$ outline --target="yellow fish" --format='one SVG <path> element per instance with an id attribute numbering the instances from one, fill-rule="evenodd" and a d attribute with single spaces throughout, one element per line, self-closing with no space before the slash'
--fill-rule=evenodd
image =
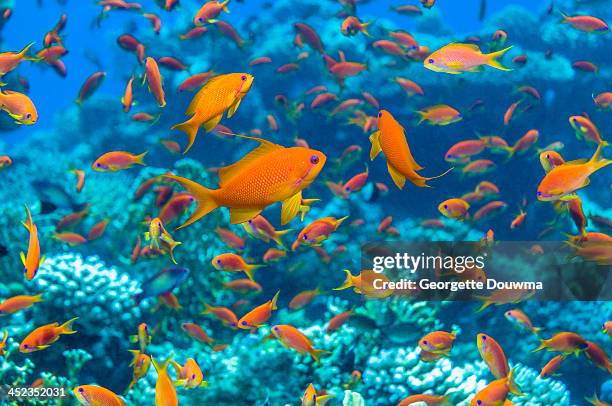
<path id="1" fill-rule="evenodd" d="M 254 78 L 250 75 L 245 73 L 231 73 L 214 77 L 207 82 L 194 97 L 188 107 L 185 114 L 192 117 L 188 120 L 171 128 L 185 132 L 188 138 L 188 144 L 182 153 L 184 154 L 191 148 L 196 138 L 199 127 L 204 126 L 206 132 L 210 132 L 220 121 L 225 111 L 228 111 L 227 116 L 228 118 L 232 117 L 238 108 L 242 100 L 250 89 Z"/>

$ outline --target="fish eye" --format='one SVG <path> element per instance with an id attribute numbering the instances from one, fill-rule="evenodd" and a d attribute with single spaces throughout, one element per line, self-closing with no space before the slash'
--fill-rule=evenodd
<path id="1" fill-rule="evenodd" d="M 378 117 L 382 117 L 382 113 L 383 114 L 381 110 L 378 114 Z"/>
<path id="2" fill-rule="evenodd" d="M 196 377 L 196 375 L 194 374 L 190 377 L 193 379 L 197 378 Z"/>
<path id="3" fill-rule="evenodd" d="M 317 155 L 313 155 L 312 157 L 311 155 L 310 162 L 315 165 L 319 163 L 319 157 Z"/>
<path id="4" fill-rule="evenodd" d="M 442 208 L 447 209 L 448 207 L 448 205 L 446 204 L 442 206 L 444 207 Z"/>
<path id="5" fill-rule="evenodd" d="M 487 336 L 486 335 L 482 335 L 482 340 L 486 340 Z"/>
<path id="6" fill-rule="evenodd" d="M 344 188 L 346 190 L 344 191 L 348 191 L 346 192 L 350 191 L 350 189 L 348 186 Z"/>
<path id="7" fill-rule="evenodd" d="M 537 194 L 537 196 L 542 196 L 542 192 L 538 191 Z"/>
<path id="8" fill-rule="evenodd" d="M 26 118 L 29 118 L 27 119 L 31 118 L 31 114 L 29 113 L 27 113 L 26 116 Z"/>
<path id="9" fill-rule="evenodd" d="M 428 343 L 428 341 L 426 340 L 422 342 L 424 343 L 422 344 L 427 345 Z"/>
<path id="10" fill-rule="evenodd" d="M 244 321 L 240 324 L 245 325 L 247 325 L 247 323 L 248 322 Z"/>
<path id="11" fill-rule="evenodd" d="M 96 167 L 101 167 L 102 165 L 100 163 L 96 163 Z"/>
<path id="12" fill-rule="evenodd" d="M 247 78 L 246 75 L 243 75 L 241 78 L 242 81 L 246 81 Z"/>
<path id="13" fill-rule="evenodd" d="M 219 260 L 218 258 L 216 261 L 217 264 L 220 264 L 221 262 L 220 258 Z"/>
<path id="14" fill-rule="evenodd" d="M 84 393 L 84 388 L 80 387 L 82 388 L 79 388 L 78 391 L 82 393 L 83 391 Z"/>
<path id="15" fill-rule="evenodd" d="M 447 157 L 447 158 L 451 158 L 454 156 L 452 154 L 448 154 Z"/>
<path id="16" fill-rule="evenodd" d="M 273 329 L 276 331 L 278 331 L 279 330 L 277 326 L 276 325 Z"/>
<path id="17" fill-rule="evenodd" d="M 196 20 L 199 22 L 202 22 L 203 21 L 202 17 L 200 17 Z"/>
<path id="18" fill-rule="evenodd" d="M 434 63 L 434 59 L 431 59 L 431 57 L 428 61 L 429 64 L 433 64 Z"/>
<path id="19" fill-rule="evenodd" d="M 477 400 L 477 404 L 480 405 L 482 404 L 482 401 L 481 400 Z"/>
<path id="20" fill-rule="evenodd" d="M 307 240 L 308 238 L 309 237 L 305 234 L 303 237 L 304 240 Z"/>

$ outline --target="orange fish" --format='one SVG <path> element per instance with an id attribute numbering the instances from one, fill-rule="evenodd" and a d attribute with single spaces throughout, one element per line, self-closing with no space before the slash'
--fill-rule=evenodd
<path id="1" fill-rule="evenodd" d="M 195 323 L 187 322 L 181 324 L 181 328 L 191 337 L 200 342 L 205 343 L 212 346 L 213 339 L 204 331 L 202 327 Z"/>
<path id="2" fill-rule="evenodd" d="M 588 347 L 587 341 L 581 335 L 571 332 L 563 332 L 555 334 L 552 338 L 546 340 L 542 339 L 539 347 L 531 352 L 537 352 L 546 348 L 549 351 L 553 351 L 560 352 L 567 355 L 572 354 L 572 353 L 577 355 Z"/>
<path id="3" fill-rule="evenodd" d="M 273 310 L 277 310 L 277 301 L 280 291 L 278 291 L 272 299 L 263 304 L 258 306 L 246 314 L 238 320 L 238 327 L 242 329 L 248 329 L 255 330 L 263 325 L 267 322 L 271 315 Z"/>
<path id="4" fill-rule="evenodd" d="M 542 328 L 534 327 L 530 319 L 524 312 L 519 309 L 512 309 L 505 312 L 504 315 L 510 322 L 527 330 L 532 332 L 534 334 L 538 335 Z"/>
<path id="5" fill-rule="evenodd" d="M 30 57 L 26 55 L 28 51 L 34 43 L 32 42 L 26 46 L 19 52 L 6 52 L 0 53 L 0 77 L 3 76 L 16 68 L 22 61 L 26 60 L 37 61 L 37 58 Z"/>
<path id="6" fill-rule="evenodd" d="M 357 17 L 353 16 L 349 16 L 341 23 L 341 32 L 346 36 L 353 36 L 360 32 L 369 37 L 372 36 L 367 32 L 367 27 L 371 24 L 370 22 L 362 23 Z"/>
<path id="7" fill-rule="evenodd" d="M 243 293 L 251 291 L 261 292 L 263 290 L 260 284 L 256 282 L 249 279 L 238 279 L 228 282 L 224 282 L 223 286 L 229 289 Z"/>
<path id="8" fill-rule="evenodd" d="M 6 299 L 0 303 L 0 315 L 5 315 L 12 314 L 17 312 L 31 307 L 36 303 L 44 301 L 42 297 L 43 295 L 42 293 L 34 296 L 24 295 L 19 295 L 11 297 Z"/>
<path id="9" fill-rule="evenodd" d="M 311 303 L 314 299 L 322 293 L 322 290 L 319 288 L 312 290 L 306 290 L 299 293 L 291 299 L 287 307 L 292 310 L 297 310 L 302 308 L 306 306 Z"/>
<path id="10" fill-rule="evenodd" d="M 545 364 L 540 373 L 540 378 L 546 378 L 557 375 L 555 372 L 567 356 L 562 354 L 553 357 L 547 364 Z"/>
<path id="11" fill-rule="evenodd" d="M 226 307 L 217 307 L 211 306 L 205 303 L 204 302 L 205 309 L 200 314 L 210 314 L 214 316 L 226 326 L 236 327 L 238 323 L 237 317 L 232 310 Z"/>
<path id="12" fill-rule="evenodd" d="M 481 306 L 477 311 L 478 313 L 493 304 L 498 306 L 503 304 L 518 303 L 534 295 L 535 291 L 531 289 L 497 289 L 490 295 L 486 297 L 479 297 L 483 302 Z"/>
<path id="13" fill-rule="evenodd" d="M 30 98 L 24 94 L 8 90 L 0 90 L 0 109 L 6 112 L 14 119 L 16 124 L 21 125 L 31 125 L 35 124 L 38 118 L 36 107 Z"/>
<path id="14" fill-rule="evenodd" d="M 133 74 L 129 80 L 127 84 L 125 89 L 124 94 L 121 99 L 121 102 L 123 106 L 124 112 L 128 113 L 130 109 L 133 104 L 133 94 L 132 85 L 134 78 Z"/>
<path id="15" fill-rule="evenodd" d="M 27 218 L 26 221 L 22 223 L 28 231 L 30 235 L 29 240 L 27 255 L 22 252 L 20 253 L 20 257 L 25 269 L 25 275 L 27 280 L 30 281 L 34 278 L 39 268 L 44 261 L 45 257 L 41 257 L 41 253 L 37 227 L 33 222 L 31 214 L 28 207 L 25 206 Z"/>
<path id="16" fill-rule="evenodd" d="M 326 161 L 326 157 L 322 152 L 300 147 L 286 148 L 262 139 L 242 136 L 260 142 L 260 146 L 232 165 L 219 169 L 219 189 L 213 190 L 204 187 L 188 179 L 171 175 L 165 176 L 176 181 L 189 190 L 199 203 L 195 213 L 180 227 L 184 227 L 193 223 L 218 207 L 223 206 L 230 208 L 230 223 L 235 224 L 245 222 L 257 216 L 264 208 L 278 201 L 284 201 L 281 213 L 281 224 L 286 224 L 298 214 L 302 200 L 302 190 L 311 184 L 318 175 Z"/>
<path id="17" fill-rule="evenodd" d="M 203 374 L 199 366 L 196 361 L 192 358 L 188 358 L 185 362 L 184 366 L 180 366 L 176 361 L 170 361 L 175 370 L 177 379 L 173 382 L 175 386 L 182 386 L 185 388 L 189 388 L 204 387 L 208 385 L 206 381 L 203 381 Z"/>
<path id="18" fill-rule="evenodd" d="M 193 22 L 195 26 L 201 26 L 206 23 L 210 23 L 211 24 L 217 22 L 216 18 L 223 11 L 229 13 L 227 6 L 230 0 L 220 1 L 212 0 L 206 2 L 198 11 L 194 17 Z"/>
<path id="19" fill-rule="evenodd" d="M 519 214 L 513 219 L 509 227 L 513 230 L 523 225 L 526 217 L 526 213 L 522 209 Z"/>
<path id="20" fill-rule="evenodd" d="M 142 378 L 146 375 L 150 367 L 151 360 L 150 356 L 138 350 L 129 350 L 133 355 L 133 359 L 129 366 L 133 367 L 132 380 L 125 391 L 127 392 Z"/>
<path id="21" fill-rule="evenodd" d="M 484 388 L 478 392 L 474 398 L 470 402 L 470 406 L 504 405 L 507 399 L 508 394 L 511 393 L 518 396 L 522 396 L 519 389 L 514 382 L 514 368 L 508 375 L 508 376 L 494 381 L 490 383 Z"/>
<path id="22" fill-rule="evenodd" d="M 438 105 L 430 106 L 416 113 L 420 115 L 420 118 L 417 124 L 421 124 L 423 121 L 427 121 L 430 125 L 438 125 L 443 126 L 451 124 L 460 121 L 463 117 L 459 111 L 450 106 L 443 104 Z"/>
<path id="23" fill-rule="evenodd" d="M 262 258 L 262 260 L 266 263 L 277 261 L 286 256 L 286 251 L 274 248 L 269 248 L 264 254 Z"/>
<path id="24" fill-rule="evenodd" d="M 462 199 L 457 198 L 453 198 L 443 201 L 438 207 L 438 209 L 445 217 L 462 221 L 468 217 L 468 211 L 470 207 L 469 203 Z"/>
<path id="25" fill-rule="evenodd" d="M 0 345 L 0 356 L 4 356 L 6 354 L 6 350 L 5 350 L 8 338 L 8 330 L 4 330 L 2 342 L 1 340 Z"/>
<path id="26" fill-rule="evenodd" d="M 39 327 L 35 329 L 24 338 L 19 347 L 20 352 L 24 353 L 28 353 L 43 350 L 47 348 L 59 339 L 61 335 L 68 334 L 73 334 L 77 332 L 72 329 L 72 323 L 79 318 L 76 317 L 60 325 L 56 322 Z"/>
<path id="27" fill-rule="evenodd" d="M 443 396 L 433 395 L 418 394 L 416 395 L 412 395 L 400 401 L 396 406 L 408 406 L 414 403 L 424 403 L 428 406 L 440 406 L 445 405 L 452 406 L 448 399 L 451 394 L 448 394 Z"/>
<path id="28" fill-rule="evenodd" d="M 254 79 L 251 75 L 244 73 L 231 73 L 214 77 L 208 80 L 204 86 L 196 93 L 186 111 L 185 115 L 192 116 L 189 120 L 173 126 L 172 129 L 184 131 L 188 138 L 188 144 L 183 153 L 185 154 L 192 146 L 195 141 L 197 134 L 199 128 L 203 125 L 207 133 L 213 130 L 221 120 L 226 110 L 227 112 L 227 117 L 231 118 L 250 89 Z"/>
<path id="29" fill-rule="evenodd" d="M 590 361 L 596 366 L 600 368 L 609 373 L 612 373 L 612 365 L 607 354 L 603 349 L 593 342 L 587 340 L 587 347 L 585 350 L 585 354 Z"/>
<path id="30" fill-rule="evenodd" d="M 510 370 L 507 359 L 501 347 L 491 336 L 481 333 L 477 335 L 477 346 L 480 354 L 483 360 L 487 365 L 489 369 L 496 379 L 501 379 L 508 376 Z"/>
<path id="31" fill-rule="evenodd" d="M 171 357 L 167 358 L 161 365 L 157 363 L 152 356 L 152 362 L 157 374 L 157 379 L 155 389 L 155 406 L 178 406 L 178 400 L 176 390 L 168 373 L 167 368 L 168 365 L 171 360 Z"/>
<path id="32" fill-rule="evenodd" d="M 110 390 L 100 386 L 94 385 L 81 385 L 73 388 L 73 393 L 77 399 L 82 405 L 89 406 L 99 406 L 103 405 L 108 406 L 126 406 L 126 402 L 113 392 Z"/>
<path id="33" fill-rule="evenodd" d="M 76 226 L 81 223 L 84 218 L 89 215 L 90 204 L 86 204 L 84 208 L 80 211 L 69 214 L 65 216 L 57 223 L 55 228 L 57 232 L 65 229 L 69 229 Z"/>
<path id="34" fill-rule="evenodd" d="M 565 163 L 559 166 L 554 167 L 545 176 L 540 183 L 537 190 L 537 198 L 541 201 L 569 200 L 573 198 L 572 194 L 577 190 L 582 188 L 588 185 L 590 181 L 589 176 L 598 170 L 612 163 L 612 160 L 605 159 L 601 159 L 601 152 L 606 143 L 600 143 L 597 148 L 591 159 L 587 161 L 579 160 Z"/>
<path id="35" fill-rule="evenodd" d="M 241 237 L 232 231 L 228 229 L 217 227 L 215 231 L 222 241 L 227 245 L 240 251 L 244 249 L 246 244 L 245 240 Z"/>
<path id="36" fill-rule="evenodd" d="M 355 293 L 361 294 L 371 298 L 384 298 L 393 295 L 393 290 L 376 288 L 378 282 L 381 286 L 383 282 L 389 282 L 389 279 L 383 274 L 369 270 L 364 270 L 357 276 L 352 275 L 349 270 L 345 270 L 346 278 L 343 284 L 339 287 L 333 290 L 344 290 L 352 287 Z"/>
<path id="37" fill-rule="evenodd" d="M 122 151 L 113 151 L 104 154 L 94 161 L 91 167 L 94 171 L 101 172 L 113 172 L 130 168 L 136 164 L 145 166 L 144 158 L 147 153 L 147 151 L 139 155 L 134 155 L 128 152 Z"/>
<path id="38" fill-rule="evenodd" d="M 302 406 L 324 406 L 327 402 L 333 396 L 329 395 L 317 395 L 317 392 L 313 384 L 311 382 L 306 389 L 302 397 L 302 401 L 301 402 Z"/>
<path id="39" fill-rule="evenodd" d="M 258 269 L 266 265 L 253 264 L 249 264 L 239 255 L 231 253 L 226 253 L 217 256 L 213 258 L 211 262 L 215 269 L 230 272 L 243 272 L 250 278 L 248 279 L 254 280 L 253 276 L 253 272 Z"/>
<path id="40" fill-rule="evenodd" d="M 92 226 L 92 227 L 88 233 L 87 238 L 88 241 L 92 241 L 97 239 L 101 237 L 104 233 L 107 226 L 110 220 L 109 219 L 105 219 Z"/>
<path id="41" fill-rule="evenodd" d="M 338 329 L 347 322 L 349 318 L 353 315 L 353 310 L 349 310 L 351 311 L 346 311 L 338 314 L 334 316 L 330 319 L 326 328 L 326 332 L 329 333 Z"/>
<path id="42" fill-rule="evenodd" d="M 266 242 L 275 241 L 280 247 L 285 248 L 281 237 L 292 230 L 276 230 L 272 224 L 267 219 L 261 215 L 259 215 L 241 224 L 249 235 L 260 239 Z"/>
<path id="43" fill-rule="evenodd" d="M 470 44 L 452 43 L 441 48 L 424 59 L 424 67 L 435 72 L 441 72 L 451 74 L 460 74 L 464 72 L 482 72 L 484 64 L 500 70 L 508 71 L 512 70 L 502 66 L 497 59 L 501 57 L 513 47 L 511 46 L 499 51 L 488 54 L 483 54 L 477 44 Z"/>
<path id="44" fill-rule="evenodd" d="M 148 87 L 150 91 L 154 96 L 160 108 L 166 106 L 165 96 L 162 79 L 157 62 L 151 57 L 147 57 L 145 63 L 145 74 L 143 78 L 143 85 L 145 80 L 147 81 Z"/>
<path id="45" fill-rule="evenodd" d="M 140 352 L 143 353 L 145 352 L 147 347 L 151 342 L 152 337 L 151 336 L 148 325 L 145 323 L 139 323 L 137 333 L 138 334 L 129 336 L 129 341 L 132 343 L 138 343 L 140 348 Z"/>
<path id="46" fill-rule="evenodd" d="M 451 350 L 456 337 L 455 333 L 450 333 L 443 331 L 435 331 L 425 335 L 425 336 L 420 339 L 418 344 L 420 348 L 424 351 L 431 353 L 448 355 Z"/>
<path id="47" fill-rule="evenodd" d="M 569 117 L 569 122 L 572 127 L 575 131 L 576 137 L 579 139 L 584 139 L 585 141 L 597 144 L 605 143 L 607 146 L 607 142 L 603 140 L 597 127 L 588 117 L 578 115 Z"/>
<path id="48" fill-rule="evenodd" d="M 84 236 L 74 232 L 61 232 L 59 233 L 54 233 L 52 237 L 56 239 L 66 243 L 71 246 L 76 246 L 84 244 L 88 241 Z"/>
<path id="49" fill-rule="evenodd" d="M 310 339 L 294 327 L 290 325 L 276 325 L 272 327 L 272 333 L 285 347 L 294 349 L 301 354 L 309 353 L 318 365 L 320 362 L 319 358 L 321 354 L 327 352 L 327 351 L 319 349 L 315 349 Z"/>
<path id="50" fill-rule="evenodd" d="M 388 171 L 397 187 L 402 190 L 407 179 L 419 187 L 428 187 L 427 181 L 445 175 L 448 171 L 440 175 L 428 178 L 420 175 L 416 172 L 423 168 L 414 160 L 407 141 L 404 129 L 394 118 L 388 111 L 382 109 L 378 116 L 378 125 L 379 130 L 370 136 L 370 141 L 372 145 L 370 153 L 370 159 L 372 160 L 382 151 L 387 161 Z"/>
<path id="51" fill-rule="evenodd" d="M 349 216 L 338 219 L 334 217 L 327 217 L 316 220 L 308 225 L 301 231 L 291 247 L 294 251 L 302 244 L 313 246 L 319 246 L 324 241 L 328 239 L 333 232 L 335 232 L 342 223 Z"/>
<path id="52" fill-rule="evenodd" d="M 81 170 L 77 169 L 72 169 L 71 171 L 77 178 L 76 189 L 77 193 L 80 193 L 84 185 L 85 179 L 85 172 Z"/>
<path id="53" fill-rule="evenodd" d="M 78 97 L 75 101 L 76 104 L 80 105 L 86 100 L 91 97 L 96 90 L 100 87 L 106 76 L 106 72 L 96 72 L 88 77 L 80 89 Z"/>
<path id="54" fill-rule="evenodd" d="M 562 18 L 563 18 L 562 23 L 568 24 L 572 26 L 576 29 L 582 31 L 590 33 L 603 34 L 609 33 L 610 30 L 608 25 L 602 20 L 596 17 L 585 15 L 569 16 L 561 12 Z"/>

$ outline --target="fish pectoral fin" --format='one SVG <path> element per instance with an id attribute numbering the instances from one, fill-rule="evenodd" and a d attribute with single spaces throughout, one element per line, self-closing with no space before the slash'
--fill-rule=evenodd
<path id="1" fill-rule="evenodd" d="M 227 113 L 227 118 L 231 118 L 234 115 L 238 108 L 240 104 L 242 99 L 240 98 L 239 98 L 234 101 L 234 102 L 230 107 Z"/>
<path id="2" fill-rule="evenodd" d="M 457 71 L 463 68 L 463 64 L 460 62 L 449 62 L 446 64 L 448 68 L 452 69 L 453 71 Z"/>
<path id="3" fill-rule="evenodd" d="M 49 345 L 42 345 L 35 347 L 39 350 L 42 350 L 47 348 L 51 346 Z"/>
<path id="4" fill-rule="evenodd" d="M 393 181 L 399 189 L 403 189 L 404 186 L 406 181 L 406 177 L 396 170 L 392 165 L 388 163 L 388 171 Z"/>
<path id="5" fill-rule="evenodd" d="M 380 130 L 370 135 L 369 139 L 372 145 L 371 144 L 370 156 L 370 160 L 374 160 L 379 153 L 381 152 L 380 137 L 381 131 L 380 133 Z"/>
<path id="6" fill-rule="evenodd" d="M 484 67 L 482 66 L 477 66 L 473 68 L 468 70 L 470 72 L 482 72 L 484 71 Z"/>
<path id="7" fill-rule="evenodd" d="M 210 132 L 213 129 L 218 125 L 222 118 L 222 114 L 221 114 L 217 116 L 204 123 L 204 127 L 206 131 L 206 132 Z"/>
<path id="8" fill-rule="evenodd" d="M 590 178 L 587 177 L 584 182 L 582 186 L 583 187 L 585 187 L 590 184 Z"/>
<path id="9" fill-rule="evenodd" d="M 287 224 L 296 217 L 299 211 L 301 203 L 302 197 L 302 192 L 300 191 L 291 197 L 282 202 L 281 217 L 281 225 Z"/>
<path id="10" fill-rule="evenodd" d="M 138 342 L 138 336 L 136 335 L 130 335 L 129 338 L 129 342 L 134 343 Z"/>
<path id="11" fill-rule="evenodd" d="M 26 266 L 26 258 L 24 252 L 20 252 L 20 258 L 22 262 L 23 265 Z"/>
<path id="12" fill-rule="evenodd" d="M 243 223 L 257 216 L 264 209 L 258 208 L 230 208 L 230 224 L 236 224 Z"/>
<path id="13" fill-rule="evenodd" d="M 178 379 L 180 380 L 175 380 L 173 383 L 173 385 L 177 387 L 182 386 L 186 383 L 187 380 L 185 379 Z"/>

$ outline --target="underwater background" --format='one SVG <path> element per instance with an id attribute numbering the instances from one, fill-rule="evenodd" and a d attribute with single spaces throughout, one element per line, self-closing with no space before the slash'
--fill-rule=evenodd
<path id="1" fill-rule="evenodd" d="M 485 333 L 499 341 L 524 396 L 509 395 L 514 405 L 589 405 L 585 397 L 612 402 L 610 367 L 598 367 L 585 355 L 567 357 L 553 377 L 540 378 L 540 370 L 555 354 L 544 351 L 533 353 L 540 343 L 538 335 L 514 326 L 503 313 L 519 307 L 547 339 L 560 331 L 575 332 L 610 353 L 610 337 L 601 326 L 612 318 L 610 301 L 527 301 L 477 310 L 482 302 L 418 301 L 401 298 L 368 299 L 350 289 L 336 290 L 346 278 L 345 269 L 359 275 L 362 244 L 371 241 L 479 241 L 492 229 L 496 241 L 563 241 L 581 231 L 568 213 L 536 198 L 536 190 L 544 174 L 538 154 L 552 143 L 567 161 L 591 157 L 598 143 L 577 137 L 567 118 L 585 114 L 597 127 L 602 139 L 610 138 L 612 110 L 593 97 L 612 90 L 612 35 L 584 32 L 562 22 L 562 15 L 588 15 L 612 22 L 612 3 L 608 0 L 439 0 L 429 9 L 418 1 L 282 0 L 234 0 L 194 38 L 180 38 L 194 28 L 194 16 L 205 2 L 185 0 L 166 9 L 172 1 L 141 1 L 142 9 L 105 9 L 95 1 L 3 0 L 0 36 L 1 52 L 19 51 L 32 41 L 31 56 L 43 50 L 45 36 L 65 13 L 68 23 L 58 34 L 67 52 L 61 57 L 65 70 L 44 60 L 25 60 L 2 78 L 3 88 L 29 96 L 39 116 L 33 125 L 18 125 L 7 111 L 0 112 L 0 156 L 9 156 L 11 163 L 0 167 L 0 299 L 42 294 L 43 301 L 13 313 L 0 315 L 0 332 L 8 331 L 4 355 L 0 357 L 0 385 L 75 387 L 95 384 L 115 392 L 130 405 L 155 405 L 157 374 L 153 367 L 126 392 L 133 376 L 132 353 L 140 345 L 129 340 L 145 322 L 152 337 L 145 351 L 159 363 L 170 357 L 181 365 L 190 357 L 200 365 L 207 386 L 176 389 L 180 405 L 299 405 L 310 382 L 333 405 L 394 405 L 413 394 L 447 395 L 451 405 L 469 405 L 474 395 L 495 379 L 478 352 L 476 334 Z M 218 209 L 187 227 L 176 231 L 196 205 L 188 203 L 166 227 L 180 244 L 174 249 L 175 265 L 169 256 L 146 250 L 149 224 L 183 188 L 159 177 L 169 171 L 209 187 L 217 186 L 217 168 L 236 162 L 257 145 L 224 132 L 258 136 L 283 146 L 306 145 L 327 155 L 327 164 L 303 196 L 316 199 L 304 217 L 281 227 L 279 204 L 262 212 L 277 230 L 291 229 L 278 242 L 253 237 L 244 226 L 230 224 L 227 208 Z M 186 136 L 170 127 L 185 120 L 185 110 L 199 88 L 184 90 L 181 84 L 193 74 L 251 73 L 254 82 L 234 115 L 207 135 L 202 127 L 192 148 L 183 156 Z M 375 132 L 378 109 L 388 110 L 405 129 L 411 152 L 429 177 L 455 168 L 423 189 L 408 182 L 402 191 L 395 186 L 381 157 L 369 161 L 370 135 Z M 424 68 L 426 55 L 452 42 L 477 43 L 484 53 L 513 46 L 499 61 L 512 71 L 494 69 L 451 75 Z M 460 141 L 496 134 L 511 147 L 531 128 L 540 131 L 536 144 L 510 158 L 506 149 L 486 148 L 473 159 L 490 159 L 495 167 L 479 173 L 466 173 L 464 164 L 445 160 L 448 149 Z M 594 173 L 589 184 L 578 192 L 589 232 L 609 233 L 612 220 L 610 167 Z M 143 81 L 144 67 L 135 50 L 126 50 L 117 39 L 128 33 L 143 45 L 145 58 L 173 57 L 187 66 L 176 70 L 160 64 L 166 104 L 162 109 Z M 501 210 L 478 219 L 456 220 L 442 216 L 437 207 L 442 201 L 472 193 L 482 180 L 495 183 L 499 193 L 471 197 L 471 214 L 491 200 L 504 202 Z M 212 314 L 202 314 L 205 304 L 230 308 L 240 318 L 278 293 L 278 306 L 264 326 L 253 331 L 228 327 Z M 223 253 L 239 253 L 249 264 L 261 264 L 269 248 L 288 249 L 253 273 L 257 288 L 237 290 L 227 283 L 247 276 L 217 269 L 210 262 Z M 48 348 L 27 354 L 19 351 L 20 342 L 37 327 L 74 319 L 75 334 L 63 335 Z M 28 251 L 24 204 L 31 210 L 45 258 L 33 279 L 27 281 L 19 253 Z M 347 219 L 319 246 L 290 248 L 302 227 L 327 216 Z M 314 348 L 326 350 L 319 361 L 282 345 L 270 332 L 273 325 L 293 325 L 311 340 Z M 419 339 L 435 330 L 458 333 L 449 355 L 427 363 L 420 358 Z M 91 164 L 108 151 L 146 152 L 145 165 L 115 172 L 96 172 Z M 443 103 L 458 109 L 461 119 L 446 126 L 420 123 L 417 111 Z M 340 81 L 322 55 L 341 59 L 367 65 Z M 349 14 L 369 23 L 366 34 L 344 35 L 340 27 Z M 80 104 L 74 104 L 85 81 L 96 72 L 106 72 L 102 82 Z M 296 23 L 306 23 L 321 38 L 322 50 L 306 39 L 296 40 Z M 350 194 L 334 188 L 366 169 L 367 183 Z M 4 404 L 80 404 L 72 393 L 62 400 L 0 400 Z M 135 102 L 126 113 L 120 99 L 132 74 Z M 170 278 L 169 289 L 151 294 L 151 280 L 161 274 Z M 326 329 L 332 316 L 351 311 L 349 319 L 333 332 Z M 417 46 L 399 45 L 389 32 L 409 32 Z M 185 323 L 196 323 L 206 332 L 203 340 L 187 333 Z M 158 34 L 144 13 L 153 13 L 162 20 Z M 84 171 L 84 186 L 77 192 L 74 168 Z M 393 54 L 380 40 L 393 41 L 402 54 Z M 509 106 L 520 101 L 514 115 L 504 124 Z M 318 105 L 313 103 L 318 93 L 334 94 Z M 519 227 L 509 226 L 521 211 L 526 213 Z M 77 236 L 57 238 L 60 231 L 76 232 Z M 502 42 L 493 35 L 500 29 L 508 36 Z M 176 266 L 188 272 L 168 275 Z M 296 301 L 295 295 L 318 288 Z M 397 77 L 415 82 L 401 86 Z M 412 5 L 402 13 L 393 7 Z M 392 225 L 379 226 L 390 215 Z M 271 60 L 252 65 L 261 56 Z M 98 224 L 99 236 L 89 233 Z"/>

